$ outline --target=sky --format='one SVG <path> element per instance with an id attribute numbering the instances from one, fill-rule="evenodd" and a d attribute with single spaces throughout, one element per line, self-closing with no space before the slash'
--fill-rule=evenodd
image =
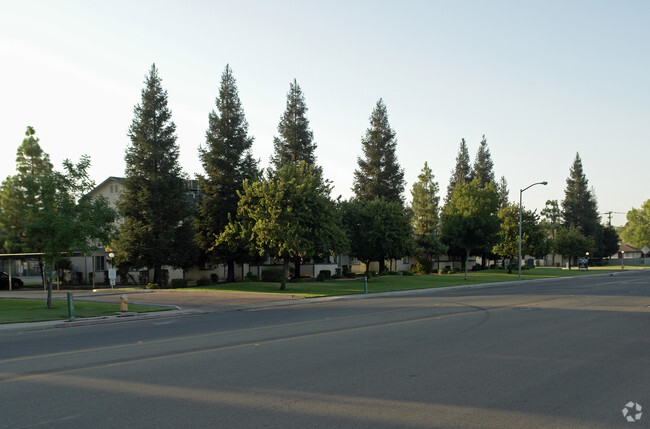
<path id="1" fill-rule="evenodd" d="M 124 176 L 124 154 L 130 142 L 127 134 L 148 70 L 156 63 L 177 130 L 181 166 L 190 177 L 203 172 L 197 150 L 205 141 L 209 113 L 214 108 L 223 69 L 230 64 L 254 142 L 252 151 L 262 167 L 267 167 L 290 84 L 295 78 L 303 91 L 317 148 L 317 160 L 334 186 L 332 197 L 349 198 L 370 115 L 380 97 L 384 101 L 397 141 L 397 158 L 406 176 L 405 199 L 410 203 L 412 186 L 427 161 L 444 196 L 462 137 L 466 140 L 473 164 L 483 134 L 487 140 L 497 178 L 506 177 L 511 200 L 518 203 L 521 188 L 545 180 L 549 185 L 532 187 L 522 194 L 524 208 L 542 210 L 548 199 L 563 200 L 569 171 L 578 152 L 605 222 L 610 211 L 613 225 L 625 224 L 625 213 L 650 198 L 647 186 L 650 151 L 650 2 L 645 0 L 439 1 L 353 1 L 186 1 L 0 0 L 0 180 L 15 173 L 15 155 L 28 125 L 33 126 L 42 147 L 59 170 L 64 159 L 76 161 L 84 154 L 91 156 L 91 177 L 98 184 L 110 176 Z"/>

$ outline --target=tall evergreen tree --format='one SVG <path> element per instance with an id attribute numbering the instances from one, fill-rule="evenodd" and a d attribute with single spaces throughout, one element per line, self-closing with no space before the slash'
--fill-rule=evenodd
<path id="1" fill-rule="evenodd" d="M 153 283 L 161 284 L 166 280 L 163 276 L 163 265 L 187 269 L 194 261 L 194 244 L 191 220 L 191 209 L 185 193 L 185 178 L 178 162 L 179 148 L 176 143 L 175 126 L 171 119 L 171 112 L 167 105 L 167 92 L 163 90 L 155 63 L 151 68 L 142 91 L 142 100 L 134 109 L 134 117 L 128 134 L 132 142 L 125 153 L 126 175 L 123 192 L 118 206 L 124 217 L 120 238 L 116 244 L 116 261 L 122 265 L 137 268 L 148 268 L 154 271 Z"/>
<path id="2" fill-rule="evenodd" d="M 592 192 L 588 187 L 588 181 L 584 173 L 581 158 L 577 152 L 573 164 L 570 170 L 570 174 L 566 181 L 567 185 L 565 189 L 565 198 L 562 202 L 562 209 L 563 225 L 568 226 L 573 225 L 581 228 L 585 236 L 590 237 L 594 237 L 601 228 L 596 199 Z"/>
<path id="3" fill-rule="evenodd" d="M 278 130 L 279 136 L 274 137 L 274 153 L 270 161 L 277 172 L 290 162 L 299 163 L 301 160 L 315 167 L 316 157 L 315 152 L 317 145 L 313 140 L 313 133 L 309 127 L 309 121 L 306 116 L 307 108 L 303 94 L 300 87 L 295 79 L 290 85 L 290 89 L 287 97 L 286 108 L 278 126 Z"/>
<path id="4" fill-rule="evenodd" d="M 229 217 L 235 214 L 239 198 L 238 191 L 242 191 L 244 179 L 253 179 L 257 174 L 257 164 L 251 153 L 253 138 L 248 135 L 248 126 L 239 97 L 235 79 L 230 68 L 227 64 L 221 78 L 221 84 L 216 102 L 217 111 L 210 112 L 208 120 L 209 124 L 206 133 L 206 146 L 199 149 L 199 155 L 206 175 L 199 175 L 200 199 L 195 220 L 197 228 L 197 239 L 199 246 L 212 262 L 224 261 L 227 265 L 227 281 L 234 281 L 235 262 L 243 260 L 248 253 L 227 242 L 215 247 L 215 237 L 222 232 L 229 221 Z"/>
<path id="5" fill-rule="evenodd" d="M 434 181 L 434 176 L 426 161 L 421 173 L 418 177 L 418 181 L 413 184 L 411 193 L 412 195 L 412 209 L 413 213 L 412 222 L 413 232 L 417 235 L 423 236 L 437 233 L 439 228 L 439 203 L 440 197 L 438 196 L 439 188 L 438 183 Z"/>
<path id="6" fill-rule="evenodd" d="M 415 247 L 417 263 L 416 270 L 423 273 L 428 273 L 432 271 L 432 261 L 433 257 L 437 257 L 448 249 L 440 242 L 439 235 L 439 188 L 438 183 L 434 181 L 434 176 L 426 161 L 422 172 L 418 177 L 418 181 L 414 183 L 411 191 L 412 197 L 412 210 L 413 214 L 411 220 L 412 227 L 415 238 Z"/>
<path id="7" fill-rule="evenodd" d="M 472 179 L 478 178 L 482 186 L 484 186 L 488 183 L 494 183 L 496 184 L 493 169 L 493 163 L 485 135 L 484 134 L 477 153 L 471 175 Z"/>
<path id="8" fill-rule="evenodd" d="M 365 137 L 361 139 L 364 158 L 358 157 L 358 169 L 354 171 L 353 191 L 357 200 L 363 203 L 379 199 L 403 204 L 402 192 L 405 186 L 404 173 L 397 160 L 395 133 L 390 126 L 386 107 L 382 99 L 379 99 L 370 117 L 370 127 L 366 131 Z"/>
<path id="9" fill-rule="evenodd" d="M 471 182 L 471 176 L 472 172 L 470 162 L 470 158 L 467 146 L 464 137 L 461 141 L 456 159 L 455 169 L 452 171 L 448 187 L 447 188 L 447 193 L 445 203 L 448 204 L 453 194 L 454 190 L 457 185 Z"/>
<path id="10" fill-rule="evenodd" d="M 499 183 L 496 184 L 499 202 L 499 208 L 502 209 L 508 207 L 510 203 L 509 198 L 509 191 L 507 183 L 505 176 L 501 176 Z"/>

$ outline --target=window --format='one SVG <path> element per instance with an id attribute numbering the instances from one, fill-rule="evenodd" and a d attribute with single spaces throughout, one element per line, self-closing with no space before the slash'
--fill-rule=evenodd
<path id="1" fill-rule="evenodd" d="M 404 256 L 402 263 L 407 265 L 407 264 L 411 263 L 409 261 L 409 256 Z"/>
<path id="2" fill-rule="evenodd" d="M 102 271 L 106 270 L 105 257 L 103 256 L 95 256 L 95 271 Z"/>

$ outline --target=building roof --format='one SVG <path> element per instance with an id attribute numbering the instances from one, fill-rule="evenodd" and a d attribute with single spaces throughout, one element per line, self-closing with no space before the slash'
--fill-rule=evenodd
<path id="1" fill-rule="evenodd" d="M 634 247 L 627 244 L 621 244 L 619 247 L 619 252 L 624 251 L 622 252 L 629 253 L 633 253 L 635 252 L 642 253 L 644 252 L 640 249 Z"/>

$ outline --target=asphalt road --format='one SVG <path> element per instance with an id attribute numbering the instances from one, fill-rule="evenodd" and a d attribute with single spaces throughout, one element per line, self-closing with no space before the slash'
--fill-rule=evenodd
<path id="1" fill-rule="evenodd" d="M 0 427 L 15 428 L 40 427 L 172 427 L 383 428 L 424 427 L 479 428 L 648 427 L 650 406 L 650 272 L 636 272 L 465 289 L 438 290 L 359 299 L 337 299 L 180 317 L 45 330 L 8 330 L 0 332 Z M 625 416 L 622 411 L 629 402 L 635 403 Z M 639 420 L 628 424 L 626 416 Z"/>

